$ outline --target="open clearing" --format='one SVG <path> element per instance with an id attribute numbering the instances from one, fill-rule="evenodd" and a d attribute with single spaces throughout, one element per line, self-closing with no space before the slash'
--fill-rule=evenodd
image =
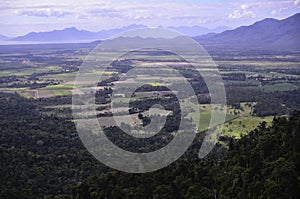
<path id="1" fill-rule="evenodd" d="M 251 115 L 253 107 L 255 106 L 255 103 L 240 103 L 240 109 L 229 107 L 222 107 L 225 109 L 227 108 L 227 113 L 225 118 L 225 122 L 221 134 L 224 136 L 239 138 L 243 135 L 245 135 L 249 132 L 257 127 L 260 123 L 264 121 L 268 124 L 272 124 L 273 116 L 265 117 L 256 117 Z M 212 110 L 212 106 L 209 104 L 199 104 L 200 112 L 199 131 L 202 132 L 208 130 L 211 119 Z M 195 112 L 189 112 L 188 117 L 193 119 L 194 122 L 197 116 Z M 215 110 L 216 117 L 221 117 L 222 113 L 221 110 Z M 220 124 L 213 124 L 212 127 L 218 126 Z M 193 107 L 194 109 L 197 107 Z"/>
<path id="2" fill-rule="evenodd" d="M 242 136 L 247 135 L 250 131 L 255 129 L 260 123 L 264 121 L 265 122 L 269 125 L 270 125 L 273 119 L 273 116 L 265 117 L 256 117 L 251 116 L 247 117 L 243 117 L 237 118 L 228 122 L 224 124 L 222 131 L 222 135 L 232 137 L 239 138 Z"/>

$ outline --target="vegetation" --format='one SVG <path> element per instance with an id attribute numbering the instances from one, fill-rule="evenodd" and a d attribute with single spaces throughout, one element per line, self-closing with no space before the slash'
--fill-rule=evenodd
<path id="1" fill-rule="evenodd" d="M 257 128 L 238 140 L 232 139 L 227 140 L 229 148 L 227 152 L 221 145 L 217 145 L 213 153 L 203 160 L 199 160 L 196 156 L 201 139 L 201 133 L 186 154 L 179 160 L 166 168 L 155 172 L 143 174 L 128 174 L 112 170 L 102 165 L 90 155 L 82 145 L 78 137 L 73 123 L 54 116 L 40 115 L 40 107 L 31 99 L 25 99 L 13 94 L 1 94 L 0 101 L 3 108 L 0 114 L 1 119 L 0 125 L 1 133 L 0 142 L 2 162 L 1 167 L 2 182 L 0 194 L 1 198 L 215 198 L 271 198 L 299 198 L 299 188 L 300 124 L 300 112 L 296 112 L 290 117 L 276 117 L 269 128 L 264 121 Z"/>
<path id="2" fill-rule="evenodd" d="M 119 147 L 134 152 L 149 152 L 167 145 L 174 137 L 173 132 L 178 129 L 181 113 L 190 127 L 195 124 L 197 116 L 195 110 L 200 108 L 200 128 L 192 145 L 180 159 L 162 170 L 143 174 L 129 174 L 113 170 L 101 164 L 86 150 L 77 134 L 72 115 L 72 91 L 77 72 L 84 56 L 88 54 L 95 44 L 49 44 L 47 45 L 0 46 L 1 53 L 0 58 L 0 135 L 1 173 L 0 198 L 52 198 L 57 199 L 122 198 L 149 198 L 153 199 L 166 198 L 190 199 L 203 198 L 287 198 L 292 199 L 300 198 L 300 161 L 300 89 L 299 52 L 239 51 L 219 50 L 210 52 L 217 64 L 223 79 L 227 96 L 227 105 L 223 104 L 213 111 L 221 114 L 221 110 L 227 109 L 224 127 L 218 142 L 212 152 L 204 159 L 198 159 L 198 153 L 210 121 L 212 109 L 209 92 L 201 73 L 217 70 L 208 65 L 196 70 L 172 53 L 161 51 L 134 51 L 130 58 L 123 57 L 112 62 L 107 71 L 87 70 L 87 74 L 104 75 L 103 79 L 95 85 L 95 104 L 97 116 L 106 119 L 111 119 L 112 115 L 110 108 L 111 96 L 116 94 L 116 108 L 129 101 L 130 108 L 117 113 L 118 118 L 128 114 L 133 117 L 138 127 L 127 125 L 126 128 L 132 129 L 147 125 L 154 119 L 160 120 L 167 119 L 164 128 L 155 136 L 144 139 L 132 137 L 123 132 L 112 123 L 106 122 L 105 135 Z M 124 90 L 137 82 L 131 81 L 122 81 L 121 77 L 133 67 L 142 66 L 147 69 L 147 64 L 155 62 L 161 64 L 168 63 L 185 77 L 194 89 L 196 96 L 191 106 L 184 101 L 182 108 L 174 94 L 157 79 L 146 79 L 146 84 L 138 88 L 131 97 L 115 89 L 114 85 L 121 84 Z M 149 115 L 149 108 L 155 104 L 159 104 L 165 108 L 165 113 L 160 109 L 161 114 Z M 179 94 L 189 98 L 183 89 Z M 180 86 L 181 82 L 175 82 L 173 86 Z M 89 119 L 88 115 L 81 118 Z M 219 129 L 219 123 L 214 126 Z M 160 72 L 154 70 L 153 74 Z"/>

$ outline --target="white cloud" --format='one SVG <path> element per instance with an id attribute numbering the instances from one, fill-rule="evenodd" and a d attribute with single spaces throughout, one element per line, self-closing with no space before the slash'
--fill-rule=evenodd
<path id="1" fill-rule="evenodd" d="M 65 15 L 69 15 L 72 13 L 70 12 L 59 9 L 47 8 L 43 9 L 37 9 L 31 10 L 33 9 L 25 10 L 17 10 L 16 13 L 18 15 L 32 16 L 41 17 L 64 17 Z"/>
<path id="2" fill-rule="evenodd" d="M 6 15 L 11 14 L 40 17 L 63 17 L 66 15 L 73 14 L 78 17 L 84 16 L 85 18 L 104 17 L 118 17 L 123 20 L 130 19 L 146 19 L 158 17 L 166 18 L 170 18 L 189 15 L 194 16 L 202 16 L 201 10 L 212 11 L 216 10 L 214 5 L 189 4 L 182 2 L 164 2 L 159 0 L 146 2 L 133 2 L 117 0 L 108 0 L 104 1 L 92 0 L 78 1 L 80 0 L 66 0 L 62 1 L 58 0 L 47 1 L 25 0 L 16 0 L 8 1 L 4 0 L 0 6 L 0 15 L 3 15 L 3 12 L 6 12 Z M 14 11 L 18 9 L 18 12 Z"/>
<path id="3" fill-rule="evenodd" d="M 273 15 L 277 15 L 278 13 L 278 11 L 276 10 L 274 10 L 270 13 Z"/>
<path id="4" fill-rule="evenodd" d="M 153 0 L 149 1 L 109 0 L 49 0 L 40 1 L 34 0 L 2 0 L 0 6 L 0 34 L 5 34 L 10 35 L 11 31 L 14 34 L 23 34 L 30 31 L 47 31 L 46 26 L 50 30 L 54 28 L 61 28 L 74 26 L 80 29 L 85 29 L 95 31 L 106 29 L 115 28 L 132 24 L 142 24 L 154 27 L 159 26 L 166 26 L 199 25 L 211 28 L 224 25 L 234 27 L 250 24 L 257 20 L 272 16 L 272 14 L 283 18 L 291 15 L 295 13 L 300 4 L 298 0 L 269 0 L 237 1 L 182 1 L 169 1 Z M 288 8 L 288 10 L 279 10 L 282 8 Z M 10 31 L 11 27 L 17 27 Z M 224 14 L 224 9 L 228 12 Z M 22 33 L 21 30 L 21 25 L 23 28 Z"/>
<path id="5" fill-rule="evenodd" d="M 252 6 L 250 6 L 246 4 L 242 4 L 240 7 L 240 9 L 234 10 L 234 12 L 228 15 L 228 18 L 231 19 L 249 18 L 253 18 L 257 15 L 253 14 L 255 13 L 249 10 L 254 7 Z"/>
<path id="6" fill-rule="evenodd" d="M 249 6 L 245 4 L 242 4 L 241 7 L 243 10 L 247 9 Z"/>
<path id="7" fill-rule="evenodd" d="M 279 15 L 283 13 L 285 11 L 290 9 L 287 7 L 283 7 L 276 10 L 274 10 L 270 13 L 273 15 Z"/>

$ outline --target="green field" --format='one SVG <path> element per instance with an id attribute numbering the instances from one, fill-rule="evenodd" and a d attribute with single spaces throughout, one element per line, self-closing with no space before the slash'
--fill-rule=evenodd
<path id="1" fill-rule="evenodd" d="M 195 111 L 198 107 L 200 112 L 199 122 L 199 126 L 198 130 L 201 132 L 207 130 L 209 127 L 211 119 L 212 112 L 211 105 L 209 104 L 192 105 L 192 107 L 188 107 L 188 104 L 184 104 L 183 102 L 183 108 L 186 109 L 188 109 L 187 108 L 191 110 L 188 114 L 187 118 L 191 118 L 195 125 L 198 125 L 194 122 L 196 122 L 197 118 L 198 117 L 196 112 Z M 214 113 L 215 111 L 217 121 L 221 119 L 222 119 L 223 112 L 220 110 L 215 110 Z M 225 118 L 225 122 L 232 119 L 237 117 L 237 116 L 230 114 L 227 113 Z M 213 127 L 219 125 L 219 123 L 215 124 L 212 124 Z M 225 109 L 226 107 L 224 106 L 223 108 Z"/>
<path id="2" fill-rule="evenodd" d="M 74 85 L 60 84 L 56 84 L 58 85 L 50 85 L 40 89 L 41 90 L 56 90 L 69 89 L 73 89 L 74 87 Z"/>
<path id="3" fill-rule="evenodd" d="M 273 121 L 273 116 L 265 117 L 256 117 L 251 115 L 253 106 L 256 104 L 254 103 L 240 103 L 240 109 L 236 109 L 231 107 L 227 107 L 227 113 L 225 118 L 225 122 L 221 134 L 224 136 L 239 138 L 243 135 L 247 134 L 250 131 L 256 128 L 260 123 L 264 121 L 269 124 Z M 202 132 L 208 129 L 211 119 L 212 110 L 210 104 L 199 104 L 200 112 L 199 131 Z M 195 112 L 189 112 L 188 117 L 195 121 L 197 116 Z M 217 117 L 222 116 L 221 111 L 216 110 L 215 112 Z M 213 124 L 213 127 L 217 126 L 220 128 L 219 124 Z M 192 108 L 195 110 L 196 106 Z M 225 106 L 222 108 L 226 108 Z"/>
<path id="4" fill-rule="evenodd" d="M 213 112 L 209 111 L 200 111 L 200 116 L 199 127 L 199 131 L 201 132 L 207 130 L 209 127 L 210 122 L 211 118 L 211 113 Z M 225 123 L 230 120 L 234 118 L 236 118 L 236 116 L 228 114 L 227 114 L 225 118 Z M 217 112 L 216 114 L 217 118 L 222 116 L 221 112 L 219 113 Z"/>
<path id="5" fill-rule="evenodd" d="M 53 95 L 54 96 L 59 96 L 72 95 L 72 90 L 74 87 L 74 85 L 64 84 L 59 84 L 55 85 L 49 85 L 43 88 L 39 89 L 39 91 L 50 91 Z M 42 94 L 40 94 L 40 97 L 46 97 Z M 49 93 L 46 93 L 46 96 L 49 96 Z"/>
<path id="6" fill-rule="evenodd" d="M 62 69 L 60 68 L 62 67 L 54 66 L 47 66 L 45 67 L 35 67 L 19 69 L 8 70 L 4 70 L 0 71 L 0 77 L 3 76 L 26 76 L 30 75 L 34 73 L 39 73 L 53 71 Z"/>
<path id="7" fill-rule="evenodd" d="M 155 87 L 158 86 L 162 86 L 162 84 L 155 82 L 149 82 L 148 84 L 151 86 Z"/>
<path id="8" fill-rule="evenodd" d="M 66 73 L 51 75 L 53 74 L 49 75 L 44 75 L 46 76 L 41 77 L 41 79 L 53 79 L 65 82 L 68 81 L 74 81 L 77 75 L 77 73 L 75 72 L 71 72 L 73 73 Z"/>
<path id="9" fill-rule="evenodd" d="M 244 135 L 248 134 L 250 131 L 255 129 L 261 122 L 265 121 L 268 125 L 271 124 L 272 120 L 273 120 L 273 116 L 265 117 L 264 118 L 256 117 L 248 116 L 250 117 L 245 117 L 237 118 L 224 124 L 222 131 L 222 135 L 232 137 L 239 138 Z"/>
<path id="10" fill-rule="evenodd" d="M 52 90 L 52 93 L 56 96 L 60 96 L 71 95 L 72 93 L 72 91 L 68 90 Z"/>

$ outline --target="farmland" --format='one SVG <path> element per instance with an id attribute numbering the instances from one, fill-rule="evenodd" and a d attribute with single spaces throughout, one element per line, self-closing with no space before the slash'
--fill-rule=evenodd
<path id="1" fill-rule="evenodd" d="M 211 66 L 204 61 L 202 66 L 193 70 L 191 65 L 171 54 L 136 51 L 129 57 L 121 57 L 105 70 L 92 68 L 80 73 L 86 78 L 76 79 L 85 57 L 94 47 L 89 44 L 74 45 L 64 45 L 0 46 L 2 53 L 0 57 L 0 98 L 2 109 L 0 114 L 3 130 L 1 137 L 4 163 L 3 172 L 5 181 L 1 187 L 9 192 L 17 187 L 31 199 L 37 194 L 41 199 L 46 194 L 51 198 L 59 193 L 68 193 L 79 192 L 88 182 L 92 196 L 99 187 L 103 190 L 108 179 L 116 175 L 119 183 L 120 176 L 124 175 L 125 186 L 138 180 L 128 180 L 128 176 L 109 169 L 91 156 L 81 142 L 75 127 L 76 122 L 90 123 L 96 117 L 108 138 L 120 148 L 133 152 L 145 152 L 154 151 L 165 146 L 172 140 L 181 121 L 191 129 L 198 127 L 193 143 L 185 154 L 171 168 L 176 186 L 191 182 L 182 181 L 189 171 L 193 171 L 191 177 L 209 173 L 209 179 L 215 178 L 214 172 L 220 171 L 218 175 L 234 176 L 237 169 L 256 164 L 261 154 L 265 155 L 270 145 L 277 143 L 276 150 L 293 145 L 283 145 L 280 139 L 288 139 L 293 133 L 283 133 L 296 130 L 295 120 L 284 119 L 299 109 L 300 89 L 299 53 L 295 52 L 269 52 L 262 56 L 265 52 L 247 53 L 231 51 L 210 52 L 218 67 Z M 226 104 L 213 104 L 206 84 L 201 75 L 208 77 L 219 70 L 226 92 Z M 213 133 L 210 140 L 218 142 L 206 160 L 198 160 L 199 147 L 208 130 L 219 130 L 220 134 L 218 141 Z M 162 129 L 154 136 L 145 139 L 137 138 L 122 132 L 119 126 L 132 132 L 136 135 L 149 136 L 143 129 L 152 121 L 167 121 Z M 72 96 L 85 96 L 85 88 L 96 97 L 92 107 L 84 101 L 76 105 L 84 111 L 78 114 L 72 113 Z M 191 96 L 182 89 L 171 91 L 168 87 L 182 86 L 182 82 L 178 77 L 170 75 L 174 68 L 179 71 L 195 91 L 195 96 Z M 226 174 L 224 167 L 217 162 L 227 157 L 226 165 L 236 165 L 238 160 L 242 166 L 233 168 L 233 172 Z M 133 67 L 139 67 L 137 73 L 126 78 L 126 72 Z M 249 153 L 254 155 L 256 161 L 242 159 Z M 165 170 L 159 174 L 158 179 L 170 172 Z M 108 193 L 117 189 L 113 183 L 113 188 L 106 188 Z M 289 158 L 288 149 L 284 149 L 282 154 Z M 292 125 L 288 128 L 278 128 L 278 125 Z M 214 113 L 216 120 L 211 125 L 211 118 Z M 133 88 L 134 92 L 130 94 L 124 91 Z M 187 165 L 195 165 L 184 171 L 180 168 L 187 168 Z M 188 160 L 198 161 L 197 164 L 191 164 Z M 93 81 L 101 75 L 101 80 Z M 103 181 L 105 185 L 96 183 Z M 108 51 L 105 55 L 112 56 Z M 218 182 L 224 182 L 221 177 Z M 58 198 L 66 196 L 59 194 Z M 223 124 L 222 118 L 226 113 Z M 151 68 L 154 64 L 158 68 Z M 182 96 L 181 100 L 175 96 Z M 124 106 L 129 102 L 129 107 Z M 233 156 L 239 153 L 243 155 Z M 38 181 L 29 180 L 33 178 Z"/>
<path id="2" fill-rule="evenodd" d="M 298 55 L 293 53 L 285 54 L 247 55 L 229 52 L 211 54 L 219 68 L 208 66 L 204 60 L 203 65 L 197 69 L 201 75 L 219 70 L 223 79 L 227 94 L 227 104 L 223 108 L 226 112 L 225 124 L 221 135 L 238 138 L 255 128 L 260 122 L 266 121 L 269 125 L 274 115 L 286 114 L 296 108 L 297 104 L 286 104 L 286 96 L 299 91 L 300 81 Z M 80 88 L 93 82 L 86 81 L 82 82 L 75 82 L 78 70 L 88 52 L 93 48 L 89 45 L 78 48 L 73 46 L 47 45 L 45 49 L 38 45 L 29 45 L 20 52 L 6 53 L 1 54 L 0 61 L 0 90 L 4 92 L 17 93 L 24 97 L 37 99 L 42 98 L 49 99 L 62 96 L 71 97 L 73 89 Z M 136 51 L 130 54 L 129 59 L 120 59 L 105 71 L 92 69 L 83 75 L 92 77 L 102 75 L 102 80 L 116 78 L 92 87 L 95 91 L 107 88 L 114 88 L 114 84 L 120 87 L 129 87 L 139 84 L 133 79 L 119 81 L 119 77 L 123 75 L 124 71 L 120 70 L 119 66 L 130 64 L 135 67 L 140 67 L 141 72 L 154 64 L 161 67 L 157 71 L 165 70 L 167 73 L 172 67 L 181 68 L 189 68 L 188 64 L 175 56 L 162 52 L 154 53 L 150 51 L 140 52 Z M 153 76 L 137 75 L 147 86 L 130 96 L 122 96 L 114 101 L 120 104 L 131 101 L 140 103 L 144 100 L 150 100 L 158 97 L 162 99 L 171 94 L 164 90 L 164 86 L 169 86 L 176 81 L 176 77 L 167 77 L 163 79 L 169 84 L 162 84 L 162 79 Z M 203 88 L 197 87 L 199 104 L 189 108 L 187 117 L 195 121 L 196 116 L 195 109 L 200 109 L 200 123 L 195 125 L 199 125 L 199 132 L 206 131 L 209 127 L 212 111 L 205 89 L 205 83 Z M 282 107 L 277 114 L 264 108 L 260 110 L 267 103 L 266 98 Z M 111 114 L 109 108 L 96 112 L 103 114 Z M 192 82 L 197 78 L 189 75 L 187 69 L 183 74 L 189 77 Z M 140 110 L 139 113 L 149 115 L 148 110 Z M 112 125 L 106 119 L 105 126 Z M 113 55 L 107 51 L 107 56 Z M 256 95 L 250 95 L 253 91 Z M 240 93 L 247 93 L 246 96 Z M 195 85 L 200 84 L 195 81 Z M 219 111 L 215 111 L 217 116 Z"/>

